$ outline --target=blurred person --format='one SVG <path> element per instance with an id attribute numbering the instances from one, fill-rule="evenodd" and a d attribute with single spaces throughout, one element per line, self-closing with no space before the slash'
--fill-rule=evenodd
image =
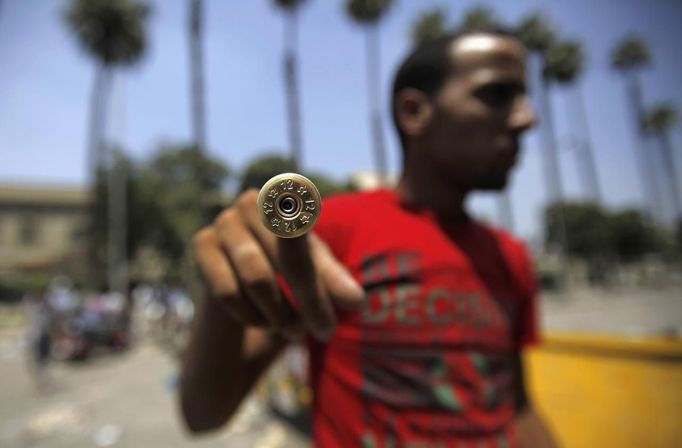
<path id="1" fill-rule="evenodd" d="M 246 192 L 210 226 L 200 231 L 194 238 L 195 255 L 207 292 L 199 302 L 190 342 L 183 361 L 180 402 L 186 424 L 194 433 L 219 428 L 231 417 L 260 375 L 302 329 L 308 332 L 314 445 L 323 447 L 376 446 L 434 446 L 555 447 L 550 431 L 534 410 L 526 391 L 521 350 L 538 341 L 535 279 L 525 246 L 507 233 L 476 221 L 466 211 L 465 198 L 475 190 L 501 191 L 518 157 L 520 136 L 536 121 L 525 88 L 526 53 L 520 42 L 504 31 L 490 31 L 446 36 L 415 48 L 398 68 L 392 91 L 393 119 L 402 145 L 403 169 L 397 188 L 342 195 L 326 199 L 315 232 L 297 239 L 278 239 L 261 224 L 256 205 L 257 191 Z"/>
<path id="2" fill-rule="evenodd" d="M 54 312 L 56 319 L 66 319 L 73 315 L 77 310 L 80 304 L 80 298 L 74 287 L 73 283 L 70 278 L 63 276 L 55 276 L 50 282 L 47 288 L 46 295 L 46 299 L 50 308 Z"/>
<path id="3" fill-rule="evenodd" d="M 133 336 L 134 321 L 135 315 L 134 311 L 135 309 L 135 292 L 139 287 L 137 280 L 132 280 L 127 283 L 124 295 L 125 301 L 124 306 L 120 315 L 120 322 L 119 320 L 120 331 L 125 335 L 126 341 L 126 345 L 130 344 Z"/>
<path id="4" fill-rule="evenodd" d="M 46 305 L 50 312 L 51 357 L 57 360 L 72 359 L 82 348 L 80 325 L 80 318 L 82 297 L 75 288 L 71 279 L 65 276 L 58 275 L 51 279 L 45 293 L 45 299 Z"/>
<path id="5" fill-rule="evenodd" d="M 34 372 L 38 388 L 43 387 L 46 383 L 46 373 L 52 354 L 52 334 L 51 336 L 53 314 L 47 299 L 45 288 L 33 293 L 29 293 L 24 296 L 23 301 L 28 324 L 27 344 L 32 372 Z"/>
<path id="6" fill-rule="evenodd" d="M 165 330 L 171 347 L 174 352 L 179 355 L 183 352 L 187 344 L 187 340 L 189 336 L 190 326 L 194 316 L 194 305 L 186 291 L 174 282 L 173 282 L 166 292 L 166 296 L 165 301 L 167 305 L 165 320 Z"/>

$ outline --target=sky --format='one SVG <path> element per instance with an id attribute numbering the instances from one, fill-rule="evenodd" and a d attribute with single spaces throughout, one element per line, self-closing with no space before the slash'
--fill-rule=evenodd
<path id="1" fill-rule="evenodd" d="M 561 37 L 580 39 L 587 52 L 586 69 L 578 84 L 584 101 L 602 189 L 607 205 L 616 208 L 641 205 L 642 196 L 635 159 L 636 144 L 622 78 L 609 68 L 609 56 L 617 40 L 628 34 L 637 34 L 650 44 L 654 64 L 642 74 L 644 101 L 648 106 L 666 101 L 682 112 L 682 2 L 678 0 L 535 0 L 495 1 L 397 0 L 381 26 L 381 78 L 385 131 L 391 172 L 398 174 L 400 167 L 398 142 L 388 116 L 388 93 L 395 68 L 410 49 L 409 26 L 422 10 L 441 6 L 455 26 L 469 7 L 485 6 L 494 10 L 505 24 L 513 25 L 529 12 L 540 10 L 554 23 Z M 4 0 L 0 5 L 0 183 L 82 186 L 86 181 L 86 137 L 94 64 L 83 52 L 61 19 L 67 0 Z M 285 152 L 287 137 L 282 71 L 283 21 L 271 0 L 204 0 L 208 151 L 238 172 L 254 157 L 265 152 Z M 356 171 L 372 169 L 363 31 L 346 18 L 342 0 L 308 0 L 300 15 L 299 56 L 305 168 L 342 180 Z M 118 74 L 114 84 L 107 131 L 133 158 L 144 160 L 166 143 L 187 143 L 190 138 L 190 91 L 186 0 L 154 0 L 149 26 L 149 49 L 141 63 Z M 524 239 L 536 239 L 540 236 L 542 207 L 547 198 L 537 131 L 529 132 L 524 141 L 524 152 L 510 184 L 516 232 Z M 563 181 L 568 199 L 582 199 L 586 196 L 578 175 L 576 142 L 586 136 L 571 110 L 575 107 L 578 89 L 559 89 L 551 96 L 557 122 Z M 477 194 L 470 202 L 476 216 L 499 223 L 495 194 Z M 682 125 L 670 134 L 681 170 Z"/>

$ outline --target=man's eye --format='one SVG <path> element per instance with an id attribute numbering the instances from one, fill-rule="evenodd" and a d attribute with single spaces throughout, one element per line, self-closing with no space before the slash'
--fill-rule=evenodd
<path id="1" fill-rule="evenodd" d="M 498 108 L 507 106 L 511 104 L 514 98 L 517 93 L 518 89 L 513 86 L 505 84 L 491 84 L 493 85 L 484 86 L 476 92 L 476 96 L 483 102 L 490 107 Z"/>

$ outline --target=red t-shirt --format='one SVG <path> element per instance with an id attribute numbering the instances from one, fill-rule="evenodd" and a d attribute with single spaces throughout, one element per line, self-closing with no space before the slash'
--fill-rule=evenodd
<path id="1" fill-rule="evenodd" d="M 524 346 L 537 341 L 535 285 L 531 264 L 523 245 L 504 232 L 467 219 L 451 228 L 443 228 L 429 211 L 406 207 L 394 191 L 380 190 L 334 197 L 325 201 L 316 232 L 365 289 L 369 301 L 361 312 L 337 311 L 338 326 L 334 336 L 327 344 L 310 341 L 311 386 L 313 391 L 313 428 L 315 445 L 322 447 L 393 447 L 397 446 L 472 447 L 512 447 L 518 445 L 511 423 L 514 413 L 512 358 Z"/>

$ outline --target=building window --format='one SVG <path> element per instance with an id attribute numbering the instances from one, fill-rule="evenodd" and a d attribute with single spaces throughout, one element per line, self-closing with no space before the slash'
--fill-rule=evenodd
<path id="1" fill-rule="evenodd" d="M 20 240 L 23 245 L 33 245 L 37 241 L 38 235 L 38 219 L 33 215 L 25 215 L 22 220 L 20 230 Z"/>
<path id="2" fill-rule="evenodd" d="M 85 238 L 87 234 L 87 230 L 84 225 L 75 225 L 71 233 L 71 236 L 72 242 L 79 243 L 85 240 Z"/>

